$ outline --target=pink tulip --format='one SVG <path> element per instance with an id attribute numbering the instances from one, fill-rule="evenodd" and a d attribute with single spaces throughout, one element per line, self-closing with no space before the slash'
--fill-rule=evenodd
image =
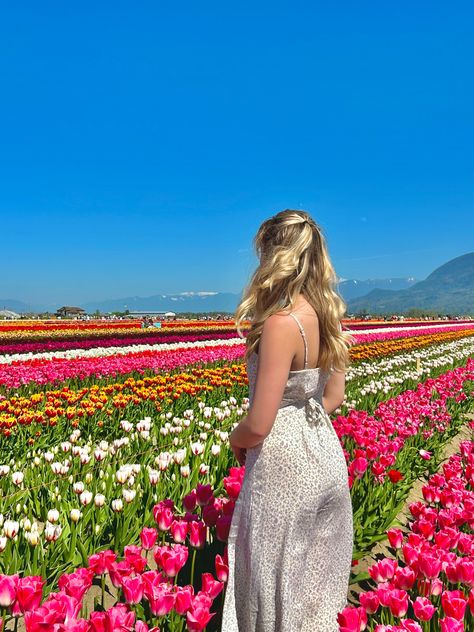
<path id="1" fill-rule="evenodd" d="M 125 600 L 130 604 L 139 604 L 143 597 L 144 591 L 143 581 L 141 575 L 136 575 L 138 576 L 132 577 L 128 576 L 123 578 L 122 583 L 122 587 L 124 594 Z"/>
<path id="2" fill-rule="evenodd" d="M 395 616 L 400 618 L 404 616 L 408 610 L 409 603 L 407 591 L 397 589 L 393 589 L 390 595 L 390 601 L 389 606 L 391 613 Z"/>
<path id="3" fill-rule="evenodd" d="M 358 608 L 350 606 L 345 608 L 339 613 L 337 615 L 337 620 L 339 624 L 339 632 L 362 632 L 367 627 L 367 616 L 363 607 L 358 607 Z"/>
<path id="4" fill-rule="evenodd" d="M 61 575 L 58 581 L 58 587 L 68 595 L 74 597 L 79 601 L 81 601 L 84 595 L 92 584 L 92 579 L 94 575 L 94 571 L 92 569 L 80 568 L 76 572 L 68 574 Z"/>
<path id="5" fill-rule="evenodd" d="M 403 532 L 399 529 L 392 528 L 387 530 L 387 536 L 392 547 L 396 549 L 400 549 L 402 545 L 403 541 Z"/>
<path id="6" fill-rule="evenodd" d="M 155 544 L 158 536 L 156 529 L 144 527 L 141 532 L 140 535 L 141 542 L 143 549 L 147 550 L 151 550 Z"/>
<path id="7" fill-rule="evenodd" d="M 371 577 L 378 583 L 383 582 L 393 577 L 398 566 L 396 561 L 389 558 L 385 558 L 372 565 L 367 569 Z"/>
<path id="8" fill-rule="evenodd" d="M 361 593 L 359 596 L 359 601 L 361 605 L 364 609 L 366 613 L 370 614 L 374 614 L 378 610 L 380 603 L 378 596 L 376 591 L 370 591 L 365 593 Z"/>
<path id="9" fill-rule="evenodd" d="M 97 611 L 93 611 L 90 615 L 90 623 L 92 632 L 108 632 L 108 616 L 106 612 Z"/>
<path id="10" fill-rule="evenodd" d="M 210 613 L 209 609 L 212 604 L 212 600 L 210 598 L 204 599 L 202 594 L 200 592 L 194 599 L 191 607 L 186 614 L 186 623 L 188 631 L 197 632 L 205 629 L 208 623 L 215 613 Z"/>
<path id="11" fill-rule="evenodd" d="M 228 578 L 229 568 L 227 564 L 224 561 L 221 555 L 217 554 L 215 558 L 215 566 L 216 576 L 218 580 L 223 582 L 227 582 Z"/>
<path id="12" fill-rule="evenodd" d="M 26 632 L 45 632 L 55 630 L 55 626 L 64 622 L 64 617 L 60 609 L 54 604 L 45 604 L 34 610 L 26 612 L 24 617 Z"/>
<path id="13" fill-rule="evenodd" d="M 237 498 L 240 492 L 241 486 L 241 481 L 237 480 L 230 476 L 223 478 L 223 483 L 226 491 L 230 498 L 235 499 Z"/>
<path id="14" fill-rule="evenodd" d="M 459 590 L 455 590 L 453 591 L 446 591 L 442 593 L 441 600 L 442 606 L 445 613 L 448 618 L 452 618 L 460 620 L 463 619 L 468 600 L 466 596 Z"/>
<path id="15" fill-rule="evenodd" d="M 429 621 L 432 617 L 436 609 L 433 605 L 430 600 L 424 597 L 418 596 L 414 602 L 413 605 L 414 612 L 416 617 L 422 621 Z"/>
<path id="16" fill-rule="evenodd" d="M 202 574 L 201 578 L 202 584 L 202 591 L 209 595 L 213 599 L 215 599 L 219 593 L 223 590 L 223 583 L 215 579 L 211 573 L 206 572 Z"/>
<path id="17" fill-rule="evenodd" d="M 172 500 L 168 499 L 162 501 L 153 507 L 153 516 L 157 524 L 160 531 L 167 531 L 173 521 L 174 517 L 173 508 L 174 510 L 174 504 Z"/>
<path id="18" fill-rule="evenodd" d="M 450 617 L 446 617 L 439 620 L 440 626 L 440 632 L 465 632 L 464 624 L 462 620 L 459 620 L 455 618 Z"/>
<path id="19" fill-rule="evenodd" d="M 186 546 L 179 544 L 175 544 L 172 546 L 166 546 L 156 547 L 154 551 L 154 558 L 157 565 L 162 568 L 165 574 L 169 577 L 175 577 L 179 572 L 186 562 L 188 557 L 189 551 Z"/>
<path id="20" fill-rule="evenodd" d="M 16 593 L 19 577 L 18 575 L 0 575 L 0 607 L 7 608 L 13 604 L 16 598 Z"/>
<path id="21" fill-rule="evenodd" d="M 142 573 L 147 564 L 146 559 L 142 555 L 142 550 L 139 546 L 133 545 L 129 545 L 124 547 L 124 556 L 126 561 L 132 566 L 133 570 L 137 573 Z"/>
<path id="22" fill-rule="evenodd" d="M 112 584 L 117 588 L 121 586 L 123 578 L 130 575 L 134 572 L 134 567 L 126 560 L 118 562 L 114 562 L 109 569 L 109 574 Z"/>
<path id="23" fill-rule="evenodd" d="M 73 619 L 66 622 L 55 627 L 55 632 L 89 632 L 91 628 L 89 621 L 84 619 L 80 619 L 76 620 Z"/>
<path id="24" fill-rule="evenodd" d="M 190 534 L 189 532 L 189 541 L 191 546 L 195 548 L 200 549 L 204 548 L 206 542 L 207 532 L 207 528 L 204 522 L 198 521 L 200 522 L 191 522 L 189 525 Z"/>
<path id="25" fill-rule="evenodd" d="M 187 610 L 191 607 L 194 594 L 194 590 L 192 585 L 188 585 L 183 587 L 177 586 L 177 591 L 175 595 L 175 601 L 174 608 L 177 613 L 183 616 Z"/>
<path id="26" fill-rule="evenodd" d="M 41 603 L 43 587 L 45 583 L 41 576 L 27 576 L 19 579 L 17 587 L 17 600 L 15 604 L 15 610 L 13 614 L 18 614 L 33 610 L 39 607 Z"/>
<path id="27" fill-rule="evenodd" d="M 115 606 L 107 610 L 107 632 L 131 632 L 133 629 L 136 614 L 130 609 L 128 605 L 119 603 Z"/>
<path id="28" fill-rule="evenodd" d="M 188 532 L 188 522 L 184 520 L 178 520 L 174 519 L 170 527 L 170 532 L 173 539 L 176 543 L 184 543 Z"/>
<path id="29" fill-rule="evenodd" d="M 57 592 L 55 593 L 50 593 L 47 599 L 43 604 L 43 606 L 47 607 L 59 613 L 63 620 L 72 619 L 76 619 L 81 609 L 82 603 L 74 597 L 70 596 L 63 592 Z"/>
<path id="30" fill-rule="evenodd" d="M 117 557 L 115 553 L 111 550 L 107 550 L 94 554 L 89 557 L 89 567 L 93 570 L 96 575 L 101 575 L 108 571 L 111 565 L 115 562 Z"/>
<path id="31" fill-rule="evenodd" d="M 163 616 L 169 613 L 173 607 L 175 602 L 175 595 L 172 591 L 172 587 L 163 582 L 159 583 L 148 584 L 147 589 L 147 595 L 150 605 L 151 612 L 156 616 Z"/>

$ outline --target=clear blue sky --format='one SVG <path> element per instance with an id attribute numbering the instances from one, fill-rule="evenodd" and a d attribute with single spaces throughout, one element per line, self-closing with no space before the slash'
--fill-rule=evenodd
<path id="1" fill-rule="evenodd" d="M 372 278 L 409 275 L 421 279 L 449 259 L 474 250 L 474 232 L 469 222 L 474 200 L 474 10 L 471 2 L 227 2 L 205 1 L 43 2 L 3 3 L 0 26 L 1 120 L 0 161 L 0 298 L 79 304 L 93 299 L 190 291 L 241 291 L 255 265 L 250 243 L 261 221 L 285 207 L 304 208 L 324 227 L 335 268 L 342 278 Z"/>

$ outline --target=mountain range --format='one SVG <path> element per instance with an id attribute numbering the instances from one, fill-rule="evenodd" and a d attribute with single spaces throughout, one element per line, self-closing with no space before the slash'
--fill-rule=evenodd
<path id="1" fill-rule="evenodd" d="M 348 306 L 348 313 L 359 313 L 363 311 L 374 314 L 395 313 L 402 313 L 412 308 L 437 311 L 441 313 L 474 313 L 474 252 L 455 258 L 436 269 L 424 281 L 416 281 L 414 277 L 360 280 L 350 279 L 339 279 L 338 289 Z M 144 311 L 148 310 L 182 312 L 234 312 L 241 297 L 239 293 L 223 292 L 184 292 L 175 294 L 158 294 L 147 297 L 133 296 L 78 304 L 90 314 L 98 310 L 102 313 L 117 311 Z M 0 299 L 0 310 L 5 308 L 20 313 L 49 311 L 54 312 L 61 306 L 57 304 L 41 305 L 33 305 L 14 299 Z"/>
<path id="2" fill-rule="evenodd" d="M 390 313 L 403 313 L 410 309 L 416 308 L 435 311 L 446 314 L 474 314 L 474 251 L 453 259 L 436 269 L 424 280 L 416 283 L 405 289 L 395 291 L 384 289 L 373 289 L 365 296 L 354 298 L 348 301 L 348 310 L 353 313 L 365 310 L 369 313 L 385 314 Z"/>

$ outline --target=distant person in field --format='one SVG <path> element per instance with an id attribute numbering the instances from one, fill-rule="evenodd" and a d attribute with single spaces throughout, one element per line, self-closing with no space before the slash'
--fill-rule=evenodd
<path id="1" fill-rule="evenodd" d="M 238 333 L 244 320 L 250 319 L 252 323 L 246 338 L 246 355 L 250 404 L 247 414 L 230 434 L 229 440 L 238 463 L 245 464 L 245 476 L 234 508 L 227 546 L 229 573 L 223 608 L 222 632 L 339 632 L 337 614 L 346 607 L 353 549 L 353 517 L 348 474 L 344 452 L 329 416 L 343 402 L 345 390 L 345 372 L 348 366 L 350 337 L 342 331 L 341 320 L 345 312 L 345 304 L 335 290 L 337 278 L 329 257 L 321 229 L 306 211 L 284 210 L 262 223 L 254 239 L 259 263 L 236 311 L 235 320 Z"/>

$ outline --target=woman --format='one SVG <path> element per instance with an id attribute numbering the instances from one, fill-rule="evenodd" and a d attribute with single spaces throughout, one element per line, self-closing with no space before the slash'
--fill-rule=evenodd
<path id="1" fill-rule="evenodd" d="M 350 337 L 342 331 L 340 322 L 345 310 L 345 304 L 334 289 L 336 278 L 320 229 L 307 212 L 286 209 L 264 222 L 259 229 L 254 241 L 260 261 L 236 313 L 237 330 L 246 317 L 254 321 L 245 341 L 250 406 L 247 414 L 230 434 L 230 443 L 238 462 L 245 465 L 245 474 L 240 493 L 235 505 L 228 541 L 229 575 L 224 602 L 222 632 L 335 632 L 339 630 L 337 615 L 346 605 L 353 547 L 353 520 L 347 468 L 344 453 L 329 416 L 343 402 Z"/>

